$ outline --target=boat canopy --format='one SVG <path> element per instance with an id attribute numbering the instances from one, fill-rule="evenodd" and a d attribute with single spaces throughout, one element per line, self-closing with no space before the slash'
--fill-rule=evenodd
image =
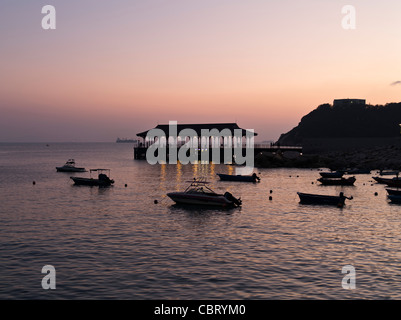
<path id="1" fill-rule="evenodd" d="M 90 169 L 90 174 L 92 177 L 92 172 L 99 172 L 100 175 L 102 172 L 107 172 L 107 173 L 110 177 L 110 169 L 106 169 L 99 168 L 95 169 Z"/>

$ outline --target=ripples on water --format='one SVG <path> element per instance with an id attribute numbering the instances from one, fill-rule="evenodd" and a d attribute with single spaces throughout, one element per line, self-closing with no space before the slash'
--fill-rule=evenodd
<path id="1" fill-rule="evenodd" d="M 401 206 L 388 204 L 384 187 L 373 183 L 370 175 L 358 175 L 355 187 L 320 186 L 315 182 L 319 175 L 317 170 L 285 169 L 258 169 L 262 180 L 259 184 L 219 182 L 216 173 L 234 173 L 235 167 L 222 165 L 149 165 L 144 161 L 134 161 L 131 144 L 103 144 L 10 144 L 0 144 L 0 184 L 1 204 L 0 211 L 1 241 L 0 298 L 5 299 L 306 299 L 399 299 L 401 295 L 400 275 Z M 242 208 L 223 211 L 175 206 L 165 195 L 168 191 L 181 190 L 196 176 L 206 176 L 214 190 L 223 192 L 227 190 L 243 199 Z M 69 178 L 72 174 L 56 172 L 55 167 L 63 164 L 69 158 L 75 158 L 77 166 L 110 168 L 112 177 L 116 182 L 112 188 L 76 187 Z M 296 191 L 337 195 L 341 190 L 355 198 L 343 208 L 300 205 Z M 57 290 L 43 290 L 41 268 L 48 263 L 56 268 Z M 356 268 L 356 290 L 350 291 L 342 289 L 342 267 L 350 264 Z"/>

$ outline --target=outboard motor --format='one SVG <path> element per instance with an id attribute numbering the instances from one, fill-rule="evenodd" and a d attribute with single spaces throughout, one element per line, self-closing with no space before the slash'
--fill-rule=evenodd
<path id="1" fill-rule="evenodd" d="M 100 174 L 99 173 L 98 178 L 101 183 L 107 184 L 105 185 L 109 185 L 115 182 L 113 181 L 115 180 L 111 180 L 106 174 Z"/>
<path id="2" fill-rule="evenodd" d="M 99 180 L 104 181 L 105 181 L 105 182 L 109 180 L 109 179 L 106 174 L 99 174 L 98 177 Z"/>
<path id="3" fill-rule="evenodd" d="M 225 192 L 224 197 L 228 200 L 232 202 L 237 206 L 241 206 L 242 202 L 241 199 L 238 199 L 233 196 L 230 192 Z"/>

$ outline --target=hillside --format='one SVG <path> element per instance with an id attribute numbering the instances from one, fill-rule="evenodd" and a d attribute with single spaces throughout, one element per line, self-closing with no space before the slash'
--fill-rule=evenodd
<path id="1" fill-rule="evenodd" d="M 364 103 L 364 100 L 348 99 L 342 100 L 335 100 L 333 104 L 323 104 L 302 118 L 298 126 L 288 132 L 281 135 L 278 141 L 281 145 L 302 145 L 305 139 L 356 138 L 384 138 L 400 136 L 401 112 L 401 103 L 389 103 L 385 105 L 368 105 Z"/>

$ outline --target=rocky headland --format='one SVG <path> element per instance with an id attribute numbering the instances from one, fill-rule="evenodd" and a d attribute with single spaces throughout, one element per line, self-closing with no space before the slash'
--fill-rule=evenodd
<path id="1" fill-rule="evenodd" d="M 335 99 L 333 104 L 324 104 L 319 106 L 311 112 L 303 117 L 298 125 L 288 132 L 281 135 L 275 145 L 288 146 L 303 146 L 303 155 L 278 152 L 274 154 L 270 153 L 263 153 L 255 156 L 255 165 L 259 167 L 271 168 L 280 167 L 312 168 L 326 168 L 339 169 L 348 168 L 371 169 L 389 169 L 396 170 L 401 169 L 401 138 L 400 134 L 401 120 L 401 103 L 391 103 L 384 105 L 369 105 L 360 99 Z"/>

